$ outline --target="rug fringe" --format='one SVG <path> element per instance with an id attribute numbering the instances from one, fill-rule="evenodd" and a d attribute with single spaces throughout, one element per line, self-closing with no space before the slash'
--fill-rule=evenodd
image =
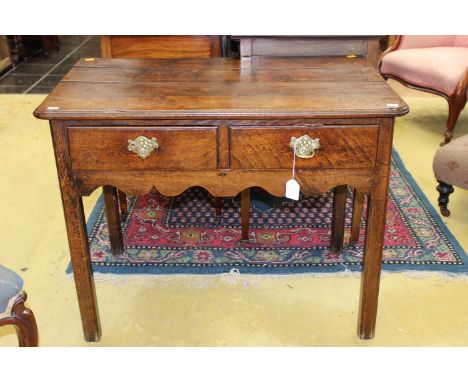
<path id="1" fill-rule="evenodd" d="M 187 286 L 191 288 L 205 288 L 210 286 L 214 283 L 220 282 L 230 285 L 240 285 L 244 287 L 258 287 L 262 281 L 286 279 L 286 280 L 305 279 L 309 278 L 312 279 L 330 277 L 344 278 L 348 277 L 361 278 L 361 272 L 346 269 L 342 272 L 324 273 L 305 273 L 265 275 L 242 273 L 236 268 L 232 268 L 229 272 L 217 274 L 205 274 L 201 275 L 187 274 L 156 275 L 154 274 L 115 274 L 94 272 L 94 278 L 97 283 L 107 283 L 117 285 L 124 285 L 135 282 L 141 282 L 148 285 L 179 286 Z M 400 272 L 382 271 L 382 278 L 397 274 L 413 279 L 420 279 L 437 278 L 444 282 L 463 282 L 468 283 L 468 273 L 457 273 L 426 271 L 404 271 Z M 69 274 L 67 278 L 73 280 L 72 274 Z"/>
<path id="2" fill-rule="evenodd" d="M 445 282 L 464 282 L 468 283 L 468 273 L 454 273 L 443 271 L 409 271 L 411 270 L 406 271 L 402 270 L 404 271 L 396 272 L 386 271 L 382 271 L 382 278 L 392 274 L 399 274 L 403 275 L 408 278 L 415 279 L 421 279 L 436 278 L 440 279 Z"/>
<path id="3" fill-rule="evenodd" d="M 360 277 L 361 272 L 356 272 L 346 269 L 342 272 L 320 273 L 305 273 L 283 274 L 261 274 L 241 273 L 238 268 L 233 268 L 228 272 L 217 274 L 118 274 L 94 272 L 94 280 L 98 283 L 108 283 L 118 285 L 124 285 L 135 282 L 142 282 L 149 285 L 180 286 L 188 286 L 194 288 L 203 288 L 208 287 L 216 282 L 222 282 L 229 285 L 241 285 L 245 287 L 259 286 L 260 281 L 284 279 L 291 280 L 309 278 L 340 277 Z M 67 274 L 68 280 L 73 280 L 73 274 Z"/>

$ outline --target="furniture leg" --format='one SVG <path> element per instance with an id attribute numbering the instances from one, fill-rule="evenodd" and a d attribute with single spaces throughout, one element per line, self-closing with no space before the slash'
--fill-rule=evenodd
<path id="1" fill-rule="evenodd" d="M 33 313 L 30 309 L 25 307 L 24 304 L 27 298 L 27 294 L 23 291 L 19 295 L 12 308 L 12 322 L 15 327 L 18 336 L 19 346 L 22 347 L 38 347 L 38 334 L 36 321 Z"/>
<path id="2" fill-rule="evenodd" d="M 375 331 L 377 309 L 380 279 L 382 255 L 384 239 L 388 193 L 388 178 L 382 178 L 373 188 L 367 200 L 367 214 L 366 231 L 361 282 L 360 302 L 358 328 L 358 334 L 361 339 L 369 339 L 373 338 Z"/>
<path id="3" fill-rule="evenodd" d="M 106 214 L 110 245 L 113 256 L 117 257 L 122 255 L 124 251 L 124 246 L 121 227 L 120 221 L 120 217 L 118 199 L 118 192 L 116 188 L 111 186 L 103 186 L 103 190 Z"/>
<path id="4" fill-rule="evenodd" d="M 41 41 L 42 39 L 42 43 L 43 57 L 47 59 L 49 55 L 50 41 L 48 38 L 48 36 L 42 36 Z"/>
<path id="5" fill-rule="evenodd" d="M 335 253 L 341 253 L 343 246 L 344 233 L 345 213 L 347 190 L 347 185 L 342 185 L 334 188 L 333 193 L 333 205 L 331 233 L 331 243 L 330 250 Z"/>
<path id="6" fill-rule="evenodd" d="M 88 244 L 88 238 L 82 200 L 77 194 L 62 195 L 65 213 L 65 219 L 67 227 L 73 273 L 77 292 L 85 341 L 98 341 L 101 336 L 101 332 L 99 316 L 89 249 Z"/>
<path id="7" fill-rule="evenodd" d="M 36 322 L 33 312 L 28 308 L 25 307 L 24 303 L 27 298 L 26 292 L 22 291 L 16 296 L 16 298 L 11 308 L 11 310 L 7 316 L 0 319 L 0 326 L 7 325 L 14 325 L 18 338 L 19 347 L 38 347 L 38 334 Z"/>
<path id="8" fill-rule="evenodd" d="M 449 195 L 454 192 L 454 190 L 453 186 L 445 183 L 441 181 L 438 181 L 437 191 L 439 192 L 438 204 L 440 208 L 441 214 L 446 217 L 450 216 L 450 212 L 447 206 L 449 202 Z"/>
<path id="9" fill-rule="evenodd" d="M 249 239 L 249 228 L 250 206 L 250 188 L 247 188 L 241 192 L 241 240 L 244 241 L 248 241 Z"/>
<path id="10" fill-rule="evenodd" d="M 51 121 L 51 129 L 60 187 L 61 192 L 72 265 L 79 305 L 85 341 L 98 341 L 101 336 L 101 330 L 90 256 L 84 211 L 81 197 L 74 179 L 68 149 L 68 139 L 66 126 L 60 121 Z"/>
<path id="11" fill-rule="evenodd" d="M 120 209 L 120 213 L 122 216 L 126 216 L 128 214 L 128 210 L 127 197 L 125 193 L 123 191 L 119 190 L 118 191 L 118 198 Z"/>
<path id="12" fill-rule="evenodd" d="M 353 201 L 352 223 L 351 225 L 350 242 L 355 243 L 359 241 L 360 227 L 361 220 L 364 200 L 364 194 L 359 192 L 355 188 L 354 192 Z"/>
<path id="13" fill-rule="evenodd" d="M 459 95 L 448 97 L 448 106 L 449 110 L 445 133 L 444 134 L 444 141 L 441 145 L 446 144 L 450 142 L 453 136 L 453 131 L 455 127 L 458 120 L 459 116 L 465 105 L 467 101 L 466 98 L 466 94 Z"/>
<path id="14" fill-rule="evenodd" d="M 215 207 L 215 211 L 216 219 L 220 219 L 221 218 L 222 210 L 222 198 L 220 197 L 215 197 L 214 199 Z"/>

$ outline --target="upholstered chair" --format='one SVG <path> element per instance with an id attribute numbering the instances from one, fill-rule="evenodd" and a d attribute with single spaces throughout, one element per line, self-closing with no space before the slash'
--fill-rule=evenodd
<path id="1" fill-rule="evenodd" d="M 22 290 L 23 284 L 21 277 L 14 272 L 0 265 L 0 326 L 11 324 L 15 326 L 17 333 L 20 346 L 37 346 L 38 342 L 38 338 L 37 327 L 34 315 L 32 311 L 23 305 L 27 298 L 26 293 Z"/>
<path id="2" fill-rule="evenodd" d="M 445 130 L 443 144 L 448 143 L 452 138 L 454 129 L 459 116 L 467 101 L 468 85 L 468 36 L 441 35 L 443 36 L 398 36 L 392 46 L 383 53 L 378 66 L 380 72 L 384 78 L 392 78 L 411 88 L 436 94 L 445 98 L 448 102 L 448 117 Z"/>
<path id="3" fill-rule="evenodd" d="M 450 212 L 447 207 L 449 200 L 449 196 L 454 190 L 453 185 L 464 189 L 468 189 L 468 134 L 456 139 L 439 149 L 436 153 L 433 162 L 433 168 L 435 176 L 439 184 L 437 187 L 439 194 L 438 202 L 442 215 L 449 216 Z"/>

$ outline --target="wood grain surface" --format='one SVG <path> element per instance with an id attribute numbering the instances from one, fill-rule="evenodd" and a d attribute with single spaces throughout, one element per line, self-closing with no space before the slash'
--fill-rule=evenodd
<path id="1" fill-rule="evenodd" d="M 81 59 L 35 112 L 36 117 L 45 119 L 114 118 L 154 119 L 161 118 L 249 118 L 292 118 L 335 117 L 352 114 L 361 117 L 395 116 L 405 114 L 408 110 L 406 105 L 365 61 L 356 59 L 302 58 L 260 58 L 247 67 L 242 66 L 240 60 L 226 58 L 212 59 L 159 60 L 121 59 L 102 59 Z"/>
<path id="2" fill-rule="evenodd" d="M 83 128 L 75 127 L 69 128 L 70 151 L 73 169 L 119 170 L 184 169 L 199 170 L 217 168 L 217 132 L 215 127 L 172 128 L 168 127 L 150 128 L 119 128 L 117 132 L 108 126 Z M 134 153 L 128 150 L 128 139 L 133 140 L 140 136 L 150 139 L 156 137 L 159 147 L 146 158 L 140 158 Z"/>
<path id="3" fill-rule="evenodd" d="M 115 35 L 113 36 L 101 36 L 101 49 L 103 57 L 112 57 L 116 58 L 121 57 L 148 58 L 202 58 L 215 57 L 220 55 L 220 36 L 186 35 L 159 35 L 151 36 Z"/>
<path id="4" fill-rule="evenodd" d="M 360 168 L 373 166 L 376 157 L 378 133 L 378 126 L 363 126 L 336 126 L 300 128 L 286 126 L 273 128 L 249 127 L 232 127 L 231 138 L 232 168 L 269 169 L 292 168 L 292 151 L 290 144 L 291 137 L 299 137 L 307 134 L 314 139 L 320 139 L 320 147 L 312 158 L 297 158 L 295 164 L 296 168 Z"/>

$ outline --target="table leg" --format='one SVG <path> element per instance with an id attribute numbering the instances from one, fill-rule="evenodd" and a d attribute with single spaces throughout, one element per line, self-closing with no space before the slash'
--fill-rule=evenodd
<path id="1" fill-rule="evenodd" d="M 249 239 L 249 229 L 250 207 L 250 188 L 246 189 L 241 192 L 241 240 L 244 241 L 248 241 Z"/>
<path id="2" fill-rule="evenodd" d="M 223 199 L 220 197 L 215 197 L 214 199 L 215 209 L 215 213 L 216 219 L 221 219 L 222 211 L 222 205 Z"/>
<path id="3" fill-rule="evenodd" d="M 119 256 L 123 255 L 124 247 L 121 227 L 120 220 L 120 216 L 118 200 L 118 192 L 116 188 L 111 186 L 103 186 L 103 190 L 108 230 L 111 249 L 113 256 Z"/>
<path id="4" fill-rule="evenodd" d="M 384 239 L 388 193 L 388 179 L 381 179 L 371 191 L 370 195 L 368 195 L 366 231 L 361 282 L 358 334 L 361 339 L 370 339 L 374 337 L 375 330 L 379 289 L 382 255 Z"/>
<path id="5" fill-rule="evenodd" d="M 98 341 L 101 336 L 101 331 L 95 289 L 92 269 L 91 265 L 85 219 L 81 197 L 63 197 L 63 202 L 65 210 L 65 217 L 67 228 L 73 272 L 80 310 L 84 335 L 86 341 Z"/>
<path id="6" fill-rule="evenodd" d="M 334 187 L 333 194 L 333 210 L 332 215 L 331 238 L 331 243 L 330 250 L 335 253 L 339 253 L 342 251 L 344 238 L 345 209 L 346 205 L 347 186 L 345 185 Z"/>
<path id="7" fill-rule="evenodd" d="M 359 192 L 355 188 L 354 192 L 353 203 L 352 220 L 350 238 L 350 242 L 359 242 L 360 227 L 363 207 L 364 199 L 364 194 Z"/>
<path id="8" fill-rule="evenodd" d="M 118 196 L 120 208 L 120 214 L 123 216 L 128 214 L 127 196 L 126 195 L 123 191 L 118 190 Z"/>
<path id="9" fill-rule="evenodd" d="M 81 197 L 72 174 L 68 149 L 68 139 L 66 129 L 60 122 L 52 122 L 51 127 L 58 174 L 61 193 L 70 252 L 74 278 L 78 299 L 84 335 L 86 341 L 98 341 L 101 336 L 101 330 L 90 256 L 84 211 Z"/>

